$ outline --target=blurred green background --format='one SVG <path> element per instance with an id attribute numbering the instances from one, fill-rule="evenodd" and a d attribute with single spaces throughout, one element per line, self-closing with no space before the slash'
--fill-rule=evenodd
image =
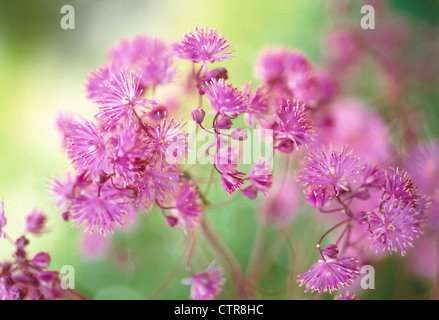
<path id="1" fill-rule="evenodd" d="M 326 0 L 253 1 L 249 0 L 192 1 L 170 0 L 161 1 L 131 0 L 73 0 L 69 1 L 37 0 L 0 1 L 0 198 L 4 199 L 8 222 L 7 230 L 14 238 L 22 233 L 25 216 L 33 206 L 43 211 L 49 216 L 50 232 L 36 239 L 32 238 L 30 250 L 31 254 L 41 250 L 50 251 L 53 260 L 50 268 L 58 269 L 63 265 L 75 266 L 77 289 L 90 298 L 147 298 L 176 266 L 184 241 L 181 231 L 168 228 L 160 215 L 154 211 L 147 216 L 141 216 L 133 230 L 117 232 L 114 237 L 116 253 L 108 259 L 93 261 L 84 260 L 78 249 L 80 229 L 75 229 L 62 221 L 50 198 L 46 187 L 51 177 L 59 176 L 69 168 L 54 125 L 55 116 L 61 111 L 80 114 L 90 118 L 96 111 L 96 107 L 86 100 L 83 87 L 88 72 L 104 62 L 107 49 L 122 38 L 143 34 L 148 34 L 170 40 L 177 39 L 195 26 L 208 26 L 216 29 L 230 40 L 235 50 L 235 58 L 222 64 L 227 67 L 231 81 L 254 80 L 254 64 L 261 49 L 273 45 L 282 45 L 302 50 L 313 62 L 318 63 L 322 56 L 321 37 L 328 25 L 328 9 Z M 210 216 L 244 267 L 247 263 L 256 226 L 255 202 L 239 201 L 224 209 L 213 210 Z M 425 292 L 430 284 L 407 275 L 405 270 L 394 271 L 399 259 L 393 258 L 385 261 L 377 272 L 377 289 L 369 296 L 379 299 L 398 298 Z M 312 223 L 314 216 L 308 212 L 300 212 L 296 223 L 290 233 L 291 241 L 298 244 L 297 255 L 308 266 L 316 259 L 316 255 L 305 252 L 303 248 L 313 247 L 322 229 L 304 233 Z M 439 5 L 437 1 L 394 0 L 393 4 L 396 11 L 423 21 L 436 23 Z M 273 270 L 264 281 L 266 290 L 275 291 L 282 287 L 288 274 L 288 255 L 282 251 Z M 176 279 L 159 299 L 179 299 L 189 297 L 189 289 L 178 281 L 186 276 L 183 266 Z M 76 30 L 64 30 L 60 28 L 61 8 L 65 3 L 75 7 Z M 12 252 L 11 244 L 0 240 L 0 260 L 9 259 Z M 206 247 L 198 257 L 200 268 L 211 262 L 213 255 Z M 393 284 L 398 277 L 406 277 L 408 285 L 398 288 Z M 223 199 L 224 194 L 216 184 L 212 193 Z M 301 297 L 303 290 L 293 283 L 295 297 Z M 232 298 L 230 289 L 226 286 L 221 298 Z M 275 294 L 267 297 L 278 298 Z"/>

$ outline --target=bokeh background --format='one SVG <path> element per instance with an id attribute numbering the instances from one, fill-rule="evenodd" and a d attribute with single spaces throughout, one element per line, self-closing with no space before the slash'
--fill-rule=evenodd
<path id="1" fill-rule="evenodd" d="M 140 216 L 134 227 L 116 233 L 110 240 L 111 248 L 105 258 L 89 260 L 81 252 L 82 231 L 62 221 L 49 196 L 47 186 L 50 179 L 69 169 L 69 164 L 62 150 L 54 122 L 58 112 L 78 113 L 90 118 L 96 111 L 96 107 L 86 100 L 83 87 L 85 78 L 91 70 L 104 63 L 106 50 L 122 38 L 145 34 L 175 40 L 195 26 L 206 26 L 217 29 L 231 41 L 235 51 L 235 58 L 222 64 L 227 67 L 231 81 L 255 80 L 254 65 L 262 47 L 281 45 L 301 50 L 318 66 L 325 54 L 324 36 L 332 24 L 327 0 L 297 0 L 281 1 L 223 0 L 219 1 L 143 0 L 20 0 L 0 2 L 0 198 L 4 199 L 8 222 L 7 230 L 14 238 L 23 231 L 24 217 L 34 207 L 45 212 L 49 218 L 50 232 L 31 240 L 30 252 L 49 251 L 53 257 L 51 268 L 58 269 L 65 264 L 74 266 L 76 273 L 76 288 L 90 298 L 144 299 L 150 297 L 162 299 L 187 299 L 190 289 L 179 282 L 181 278 L 187 277 L 183 267 L 176 269 L 184 240 L 180 230 L 169 229 L 160 215 L 154 211 L 147 216 Z M 360 298 L 389 299 L 428 298 L 431 290 L 431 278 L 423 278 L 401 263 L 401 258 L 391 257 L 376 263 L 376 289 L 362 294 Z M 244 267 L 247 263 L 257 224 L 258 203 L 243 200 L 211 212 L 212 220 Z M 305 208 L 299 212 L 294 226 L 289 230 L 291 243 L 295 244 L 296 258 L 303 260 L 300 265 L 309 266 L 316 258 L 314 246 L 324 228 L 314 223 L 316 215 Z M 388 2 L 393 14 L 433 29 L 438 27 L 439 1 L 394 0 Z M 288 248 L 283 248 L 272 270 L 263 281 L 264 298 L 281 299 L 286 297 L 280 293 L 288 275 Z M 437 137 L 439 132 L 437 97 L 420 99 L 419 107 L 426 113 L 425 134 L 428 138 Z M 75 8 L 76 30 L 64 30 L 60 27 L 61 7 L 67 3 Z M 158 296 L 154 296 L 154 290 L 174 269 L 175 277 L 167 289 Z M 201 270 L 212 260 L 212 254 L 206 246 L 197 257 Z M 9 243 L 0 240 L 0 261 L 9 259 L 13 251 Z M 310 298 L 294 283 L 290 283 L 292 296 Z M 226 286 L 220 298 L 233 298 L 233 291 Z M 370 91 L 356 91 L 366 101 Z M 224 192 L 214 186 L 218 198 L 224 197 Z M 276 236 L 271 230 L 268 238 L 274 241 Z M 360 21 L 361 16 L 359 12 L 351 18 Z M 376 79 L 370 77 L 365 80 L 373 83 Z M 307 270 L 301 269 L 296 274 Z"/>

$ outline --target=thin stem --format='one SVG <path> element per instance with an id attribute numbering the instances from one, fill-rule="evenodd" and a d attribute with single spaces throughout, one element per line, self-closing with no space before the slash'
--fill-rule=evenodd
<path id="1" fill-rule="evenodd" d="M 242 272 L 238 262 L 235 256 L 228 247 L 225 243 L 223 239 L 218 235 L 212 227 L 206 215 L 203 215 L 203 218 L 201 219 L 200 226 L 204 236 L 212 248 L 219 257 L 223 260 L 223 264 L 227 270 L 229 274 L 231 279 L 236 285 L 239 293 L 241 289 L 242 276 Z"/>
<path id="2" fill-rule="evenodd" d="M 269 228 L 266 223 L 264 223 L 259 220 L 254 240 L 252 249 L 247 268 L 247 274 L 255 277 L 256 279 L 257 273 L 257 266 L 258 262 L 260 262 L 264 252 L 265 247 L 265 243 L 267 239 Z"/>
<path id="3" fill-rule="evenodd" d="M 153 292 L 149 297 L 148 300 L 154 300 L 162 294 L 182 271 L 182 267 L 186 253 L 187 252 L 183 252 L 183 253 L 180 257 L 176 265 L 172 270 L 170 273 L 164 280 Z"/>
<path id="4" fill-rule="evenodd" d="M 11 243 L 14 248 L 16 247 L 15 241 L 11 238 L 13 237 L 8 236 L 10 235 L 4 231 L 3 232 L 3 233 L 7 241 Z"/>
<path id="5" fill-rule="evenodd" d="M 212 180 L 213 174 L 213 173 L 215 169 L 215 164 L 212 164 L 208 177 L 203 193 L 206 198 L 208 193 Z"/>
<path id="6" fill-rule="evenodd" d="M 243 194 L 244 193 L 235 193 L 235 196 L 229 198 L 223 201 L 222 201 L 208 205 L 208 208 L 211 209 L 216 209 L 224 206 L 234 202 L 239 199 L 242 198 Z"/>
<path id="7" fill-rule="evenodd" d="M 193 231 L 192 230 L 190 234 L 191 238 L 191 242 L 187 259 L 186 266 L 188 272 L 192 272 L 191 265 L 192 259 L 195 252 L 195 250 L 197 243 L 197 234 Z"/>
<path id="8" fill-rule="evenodd" d="M 326 261 L 326 260 L 323 255 L 323 251 L 325 251 L 321 249 L 321 244 L 323 240 L 329 233 L 346 223 L 350 221 L 352 219 L 350 218 L 347 219 L 337 224 L 324 233 L 320 239 L 317 245 L 317 247 L 323 260 Z"/>

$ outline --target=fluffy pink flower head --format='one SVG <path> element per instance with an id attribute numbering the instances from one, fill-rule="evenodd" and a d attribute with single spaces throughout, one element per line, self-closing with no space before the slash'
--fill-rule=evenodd
<path id="1" fill-rule="evenodd" d="M 319 99 L 319 88 L 316 76 L 312 66 L 303 53 L 294 50 L 283 48 L 271 48 L 263 51 L 257 63 L 256 71 L 258 78 L 262 81 L 263 85 L 268 87 L 270 94 L 274 97 L 282 97 L 299 100 L 309 106 L 313 106 Z"/>
<path id="2" fill-rule="evenodd" d="M 206 28 L 201 28 L 195 27 L 195 32 L 189 31 L 191 32 L 186 33 L 180 41 L 174 45 L 174 49 L 180 58 L 189 60 L 195 63 L 201 63 L 206 64 L 207 62 L 214 63 L 214 62 L 232 58 L 232 53 L 231 46 L 226 38 L 218 34 L 217 30 Z"/>
<path id="3" fill-rule="evenodd" d="M 402 256 L 406 255 L 407 246 L 413 246 L 413 241 L 421 236 L 422 232 L 421 225 L 423 221 L 421 216 L 411 205 L 407 205 L 400 201 L 389 200 L 383 202 L 381 207 L 370 213 L 368 216 L 369 229 L 371 233 L 370 239 L 372 240 L 377 252 L 380 251 L 392 253 L 393 252 L 400 252 Z"/>
<path id="4" fill-rule="evenodd" d="M 222 276 L 222 268 L 215 268 L 215 264 L 213 261 L 205 271 L 197 274 L 192 273 L 190 278 L 182 280 L 182 284 L 191 285 L 191 290 L 190 297 L 195 300 L 212 300 L 218 295 L 221 290 L 225 280 Z"/>
<path id="5" fill-rule="evenodd" d="M 325 151 L 318 153 L 313 152 L 306 156 L 303 167 L 298 174 L 298 178 L 306 187 L 319 188 L 317 189 L 326 188 L 333 194 L 333 193 L 337 194 L 342 191 L 348 191 L 350 184 L 356 182 L 356 177 L 362 168 L 358 158 L 353 155 L 351 151 L 348 152 L 345 146 L 339 151 L 332 149 L 328 153 Z"/>
<path id="6" fill-rule="evenodd" d="M 256 124 L 266 115 L 268 115 L 270 108 L 268 93 L 268 90 L 261 86 L 258 86 L 255 91 L 252 92 L 252 87 L 251 83 L 243 83 L 241 87 L 243 97 L 247 105 L 247 109 L 245 115 L 245 120 L 248 125 L 256 129 Z"/>
<path id="7" fill-rule="evenodd" d="M 168 123 L 166 117 L 157 124 L 155 128 L 149 127 L 152 129 L 147 132 L 153 148 L 159 154 L 162 161 L 166 160 L 167 164 L 172 164 L 181 163 L 186 157 L 186 153 L 188 150 L 188 140 L 187 142 L 188 133 L 184 133 L 182 130 L 186 123 L 182 123 L 182 120 L 176 123 L 173 117 L 171 118 Z"/>
<path id="8" fill-rule="evenodd" d="M 177 226 L 183 229 L 184 233 L 187 233 L 188 227 L 193 229 L 199 224 L 199 220 L 201 216 L 202 212 L 199 193 L 195 186 L 189 182 L 185 183 L 182 183 L 174 194 L 173 199 L 175 209 L 171 211 L 172 215 L 167 217 L 168 223 L 171 227 Z"/>
<path id="9" fill-rule="evenodd" d="M 115 195 L 112 189 L 104 185 L 96 191 L 88 190 L 84 192 L 78 197 L 74 199 L 71 209 L 72 213 L 72 219 L 76 221 L 74 226 L 78 226 L 84 223 L 87 224 L 84 231 L 88 231 L 91 233 L 98 232 L 104 236 L 108 233 L 112 233 L 115 227 L 122 227 L 126 222 L 129 216 L 129 207 L 125 200 Z"/>
<path id="10" fill-rule="evenodd" d="M 79 172 L 85 172 L 87 176 L 91 175 L 94 176 L 108 172 L 110 163 L 108 158 L 107 149 L 103 138 L 94 124 L 83 119 L 81 122 L 76 122 L 72 123 L 69 134 L 66 139 L 67 149 L 67 156 L 71 161 L 74 168 Z"/>
<path id="11" fill-rule="evenodd" d="M 399 168 L 392 168 L 386 172 L 386 180 L 385 184 L 383 188 L 386 193 L 392 198 L 410 202 L 418 199 L 419 195 L 417 189 L 408 173 L 404 169 L 400 170 Z"/>
<path id="12" fill-rule="evenodd" d="M 299 146 L 306 146 L 313 141 L 313 130 L 307 113 L 303 105 L 295 100 L 291 102 L 287 100 L 286 104 L 280 105 L 274 116 L 274 123 L 272 127 L 273 131 L 273 136 L 275 147 L 282 152 L 290 152 L 299 148 Z"/>
<path id="13" fill-rule="evenodd" d="M 329 292 L 330 293 L 343 287 L 346 287 L 352 284 L 359 274 L 359 261 L 352 257 L 349 258 L 325 260 L 321 259 L 316 263 L 312 265 L 308 272 L 298 275 L 301 279 L 297 281 L 300 285 L 300 286 L 305 285 L 305 292 L 312 291 L 310 292 L 318 291 L 319 293 L 324 292 Z"/>
<path id="14" fill-rule="evenodd" d="M 145 110 L 149 109 L 148 105 L 154 105 L 155 101 L 142 98 L 141 97 L 143 90 L 139 85 L 140 81 L 133 73 L 118 72 L 109 79 L 102 82 L 101 86 L 100 97 L 95 101 L 100 104 L 99 109 L 100 111 L 97 115 L 102 121 L 106 130 L 110 130 L 117 124 L 124 126 L 131 126 L 133 121 L 135 121 L 135 115 L 146 114 Z"/>
<path id="15" fill-rule="evenodd" d="M 138 185 L 138 196 L 136 202 L 139 204 L 143 204 L 150 208 L 155 202 L 156 200 L 162 203 L 166 195 L 170 194 L 178 184 L 181 179 L 181 174 L 175 170 L 173 166 L 162 167 L 160 163 L 158 166 L 151 165 L 147 165 L 144 170 L 142 178 Z"/>
<path id="16" fill-rule="evenodd" d="M 234 118 L 238 115 L 247 111 L 247 106 L 245 102 L 241 92 L 236 89 L 231 83 L 222 79 L 218 80 L 214 79 L 205 85 L 205 92 L 208 99 L 213 110 L 221 114 L 230 118 Z"/>
<path id="17" fill-rule="evenodd" d="M 266 196 L 267 196 L 272 186 L 272 180 L 273 170 L 271 166 L 269 166 L 265 159 L 261 158 L 250 168 L 249 178 L 251 185 L 243 190 L 244 195 L 251 199 L 253 198 L 248 196 L 247 192 L 250 191 L 249 188 L 253 190 L 250 194 L 258 193 L 258 191 L 262 192 Z"/>
<path id="18" fill-rule="evenodd" d="M 1 229 L 3 229 L 7 222 L 5 215 L 4 206 L 4 201 L 2 201 L 0 207 L 0 238 L 3 237 L 5 238 L 5 234 L 3 230 Z"/>
<path id="19" fill-rule="evenodd" d="M 109 50 L 108 57 L 114 65 L 123 70 L 129 70 L 141 75 L 141 80 L 142 87 L 153 87 L 171 82 L 177 74 L 173 57 L 173 53 L 170 46 L 162 40 L 145 36 L 138 36 L 132 39 L 124 39 Z"/>

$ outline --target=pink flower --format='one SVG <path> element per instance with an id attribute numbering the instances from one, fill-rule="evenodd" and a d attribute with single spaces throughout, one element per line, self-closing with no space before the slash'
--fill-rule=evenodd
<path id="1" fill-rule="evenodd" d="M 350 258 L 322 260 L 321 258 L 317 263 L 313 264 L 308 272 L 299 275 L 297 276 L 302 278 L 298 280 L 300 286 L 305 285 L 305 292 L 312 291 L 310 292 L 318 291 L 319 293 L 328 291 L 330 293 L 343 287 L 346 287 L 352 284 L 359 274 L 359 261 L 352 257 Z"/>
<path id="2" fill-rule="evenodd" d="M 218 35 L 217 30 L 206 28 L 199 28 L 195 27 L 195 33 L 191 31 L 185 34 L 181 40 L 174 45 L 174 49 L 180 58 L 189 60 L 195 63 L 201 63 L 206 64 L 207 62 L 214 63 L 214 62 L 232 58 L 232 52 L 230 49 L 231 44 L 227 43 L 228 40 L 221 35 Z"/>
<path id="3" fill-rule="evenodd" d="M 182 123 L 181 119 L 177 124 L 172 117 L 168 123 L 165 118 L 157 124 L 155 128 L 149 127 L 152 129 L 147 132 L 152 147 L 160 156 L 162 162 L 166 160 L 167 163 L 171 165 L 181 163 L 186 157 L 186 153 L 188 150 L 188 140 L 187 142 L 188 133 L 184 133 L 182 130 L 186 123 Z"/>
<path id="4" fill-rule="evenodd" d="M 270 191 L 272 184 L 272 180 L 273 170 L 262 157 L 251 167 L 249 177 L 251 184 L 250 188 L 254 188 L 256 192 L 258 191 L 262 192 L 266 197 Z"/>
<path id="5" fill-rule="evenodd" d="M 326 187 L 332 196 L 334 192 L 336 193 L 349 190 L 349 185 L 356 181 L 355 179 L 362 169 L 362 166 L 358 159 L 353 155 L 351 151 L 348 152 L 345 146 L 339 151 L 332 149 L 329 152 L 323 151 L 319 154 L 313 152 L 306 156 L 303 167 L 298 174 L 298 179 L 306 186 L 321 189 Z"/>
<path id="6" fill-rule="evenodd" d="M 71 161 L 74 168 L 80 172 L 85 172 L 87 176 L 91 175 L 94 176 L 98 176 L 99 174 L 108 172 L 110 168 L 109 165 L 110 165 L 107 152 L 107 148 L 103 138 L 94 124 L 83 119 L 81 122 L 75 122 L 72 124 L 71 131 L 66 140 L 67 144 L 67 154 Z"/>
<path id="7" fill-rule="evenodd" d="M 205 85 L 205 92 L 208 99 L 213 110 L 221 114 L 230 118 L 234 118 L 238 115 L 246 111 L 247 107 L 241 92 L 238 91 L 231 83 L 226 81 L 223 79 L 218 80 L 214 79 Z"/>
<path id="8" fill-rule="evenodd" d="M 178 184 L 181 178 L 181 174 L 175 171 L 172 166 L 165 167 L 146 165 L 143 175 L 138 185 L 138 191 L 137 204 L 143 204 L 147 207 L 151 207 L 157 199 L 161 203 L 167 194 L 170 194 Z"/>
<path id="9" fill-rule="evenodd" d="M 84 231 L 88 231 L 91 233 L 98 232 L 104 236 L 108 233 L 112 233 L 115 227 L 122 227 L 126 222 L 129 216 L 129 207 L 125 200 L 116 196 L 111 188 L 104 185 L 102 186 L 96 187 L 97 191 L 88 190 L 73 200 L 71 209 L 72 215 L 72 219 L 76 220 L 74 226 L 78 226 L 84 223 L 87 224 Z"/>
<path id="10" fill-rule="evenodd" d="M 411 205 L 407 205 L 402 202 L 390 200 L 382 202 L 381 207 L 370 213 L 368 216 L 369 229 L 371 233 L 370 239 L 372 240 L 377 252 L 380 250 L 384 252 L 401 252 L 402 256 L 406 255 L 407 246 L 413 246 L 413 241 L 421 236 L 422 233 L 421 224 L 423 220 L 420 215 Z"/>
<path id="11" fill-rule="evenodd" d="M 392 168 L 385 173 L 386 179 L 383 189 L 387 194 L 393 198 L 409 202 L 419 199 L 418 191 L 411 178 L 408 174 L 404 169 L 400 170 L 399 168 Z"/>
<path id="12" fill-rule="evenodd" d="M 145 114 L 145 110 L 149 109 L 148 105 L 154 105 L 155 101 L 142 98 L 143 89 L 139 86 L 140 80 L 132 73 L 117 72 L 109 79 L 104 80 L 100 85 L 101 89 L 99 92 L 100 95 L 96 102 L 100 104 L 99 109 L 100 111 L 97 115 L 103 122 L 105 130 L 111 130 L 117 123 L 125 127 L 132 125 L 133 121 L 137 121 L 134 115 Z"/>
<path id="13" fill-rule="evenodd" d="M 275 147 L 282 152 L 290 152 L 299 148 L 299 146 L 306 146 L 312 142 L 313 133 L 311 123 L 305 110 L 303 105 L 302 105 L 296 101 L 287 101 L 286 104 L 280 105 L 277 111 L 274 115 L 274 123 L 272 127 L 273 131 L 273 136 Z"/>
<path id="14" fill-rule="evenodd" d="M 172 227 L 177 226 L 183 229 L 184 233 L 187 233 L 188 227 L 193 229 L 199 224 L 199 220 L 202 214 L 202 212 L 199 193 L 196 187 L 192 183 L 188 182 L 180 185 L 178 189 L 174 194 L 173 201 L 175 209 L 171 210 L 172 214 L 168 218 L 168 223 Z"/>
<path id="15" fill-rule="evenodd" d="M 138 36 L 132 39 L 124 39 L 109 50 L 108 55 L 111 62 L 123 70 L 129 70 L 140 75 L 142 87 L 153 87 L 171 82 L 177 74 L 173 57 L 173 53 L 170 46 L 160 39 L 152 38 L 145 36 Z"/>
<path id="16" fill-rule="evenodd" d="M 284 48 L 271 48 L 263 51 L 258 60 L 256 70 L 257 76 L 268 89 L 272 98 L 276 99 L 280 97 L 293 100 L 296 99 L 308 106 L 314 106 L 319 99 L 319 87 L 315 73 L 310 63 L 302 53 L 297 51 Z"/>
<path id="17" fill-rule="evenodd" d="M 245 120 L 248 125 L 255 128 L 257 123 L 266 115 L 268 115 L 270 110 L 270 106 L 268 94 L 267 89 L 259 85 L 253 93 L 251 83 L 245 83 L 241 85 L 242 90 L 242 94 L 247 106 L 245 114 Z"/>
<path id="18" fill-rule="evenodd" d="M 225 281 L 225 279 L 221 277 L 222 272 L 222 268 L 215 268 L 215 261 L 209 265 L 209 266 L 205 271 L 197 274 L 192 273 L 190 278 L 182 280 L 182 284 L 191 285 L 191 290 L 190 297 L 195 300 L 211 300 L 215 298 L 220 292 Z"/>

